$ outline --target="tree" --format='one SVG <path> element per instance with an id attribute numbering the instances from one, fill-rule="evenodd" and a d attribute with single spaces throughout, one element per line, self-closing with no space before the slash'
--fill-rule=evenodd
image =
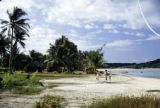
<path id="1" fill-rule="evenodd" d="M 87 51 L 83 53 L 85 53 L 85 57 L 84 60 L 85 58 L 84 62 L 85 61 L 84 65 L 85 63 L 85 68 L 88 69 L 92 69 L 90 70 L 95 71 L 97 67 L 98 68 L 99 68 L 104 64 L 103 53 L 102 53 L 98 50 L 94 50 L 96 51 Z"/>
<path id="2" fill-rule="evenodd" d="M 50 70 L 54 70 L 59 71 L 61 70 L 61 68 L 68 70 L 66 71 L 72 71 L 76 69 L 77 69 L 76 62 L 78 57 L 78 53 L 77 46 L 72 42 L 68 40 L 69 39 L 64 36 L 60 37 L 62 38 L 56 40 L 54 45 L 52 44 L 50 44 L 50 48 L 48 50 L 49 55 L 48 56 L 49 62 L 48 60 L 48 65 L 52 67 L 49 68 L 53 68 Z"/>
<path id="3" fill-rule="evenodd" d="M 32 50 L 28 52 L 31 54 L 29 54 L 32 61 L 38 61 L 43 63 L 45 58 L 44 55 L 39 52 L 35 51 L 36 50 Z"/>
<path id="4" fill-rule="evenodd" d="M 8 33 L 8 36 L 10 44 L 10 50 L 9 65 L 9 72 L 12 73 L 13 71 L 12 67 L 13 57 L 13 50 L 16 45 L 17 47 L 17 43 L 19 43 L 24 47 L 23 39 L 24 40 L 25 40 L 24 36 L 29 36 L 27 32 L 28 32 L 28 28 L 30 28 L 29 24 L 25 21 L 30 20 L 23 17 L 28 14 L 21 9 L 17 7 L 14 7 L 13 11 L 12 13 L 7 10 L 7 12 L 9 19 L 8 21 L 3 19 L 0 20 L 2 25 L 2 27 L 1 28 Z"/>
<path id="5" fill-rule="evenodd" d="M 6 39 L 6 35 L 5 37 L 1 32 L 0 35 L 0 55 L 2 56 L 6 54 L 7 52 L 8 44 L 8 40 Z"/>

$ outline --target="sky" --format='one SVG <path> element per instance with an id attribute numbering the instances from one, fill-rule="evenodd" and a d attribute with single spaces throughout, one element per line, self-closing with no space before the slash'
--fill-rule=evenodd
<path id="1" fill-rule="evenodd" d="M 117 62 L 115 63 L 135 62 L 137 63 L 144 62 L 160 58 L 160 35 L 157 35 L 152 32 L 147 25 L 141 13 L 139 5 L 137 0 L 3 0 L 0 3 L 0 19 L 8 19 L 6 12 L 6 10 L 12 11 L 14 6 L 20 7 L 29 14 L 26 17 L 30 19 L 29 23 L 31 27 L 29 32 L 30 36 L 25 42 L 26 44 L 26 48 L 22 50 L 24 53 L 28 53 L 28 51 L 33 49 L 40 52 L 45 54 L 51 43 L 53 44 L 55 41 L 57 39 L 64 35 L 69 38 L 69 40 L 74 42 L 77 46 L 79 50 L 87 51 L 91 50 L 95 50 L 101 47 L 105 44 L 103 49 L 104 57 L 105 61 L 110 63 Z M 141 8 L 146 19 L 151 28 L 157 33 L 160 34 L 160 0 L 140 0 Z"/>

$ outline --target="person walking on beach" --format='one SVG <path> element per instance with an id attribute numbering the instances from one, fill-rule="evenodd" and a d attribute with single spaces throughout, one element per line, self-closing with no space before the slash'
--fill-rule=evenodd
<path id="1" fill-rule="evenodd" d="M 111 83 L 111 77 L 112 75 L 110 71 L 109 74 L 109 79 Z"/>
<path id="2" fill-rule="evenodd" d="M 99 76 L 100 78 L 99 73 L 97 73 L 96 78 L 98 80 L 99 80 Z"/>
<path id="3" fill-rule="evenodd" d="M 108 72 L 109 71 L 105 70 L 105 78 L 107 81 Z"/>

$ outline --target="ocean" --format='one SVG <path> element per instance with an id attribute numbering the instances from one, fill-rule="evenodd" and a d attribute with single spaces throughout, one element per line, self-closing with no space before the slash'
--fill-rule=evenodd
<path id="1" fill-rule="evenodd" d="M 160 68 L 155 68 L 157 69 L 153 68 L 141 69 L 136 69 L 122 68 L 118 68 L 116 69 L 108 69 L 106 70 L 111 71 L 112 74 L 125 75 L 135 76 L 142 77 L 159 78 L 160 80 Z M 107 69 L 96 69 L 100 71 L 104 71 Z"/>

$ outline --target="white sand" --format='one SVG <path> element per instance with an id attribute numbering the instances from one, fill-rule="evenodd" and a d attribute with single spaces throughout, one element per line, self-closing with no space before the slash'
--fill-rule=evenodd
<path id="1" fill-rule="evenodd" d="M 23 108 L 27 108 L 29 107 L 25 105 L 25 102 L 32 104 L 45 94 L 62 96 L 63 97 L 67 100 L 68 105 L 64 107 L 69 108 L 78 108 L 81 106 L 86 105 L 92 101 L 93 100 L 101 98 L 107 98 L 111 96 L 120 95 L 140 95 L 146 93 L 147 90 L 160 90 L 160 79 L 147 78 L 137 77 L 122 76 L 114 75 L 116 76 L 112 76 L 112 82 L 106 81 L 104 77 L 101 77 L 99 81 L 96 80 L 94 75 L 86 78 L 64 78 L 53 80 L 43 80 L 44 85 L 47 86 L 55 86 L 57 87 L 49 88 L 48 88 L 41 93 L 40 95 L 32 96 L 23 96 L 15 98 L 2 99 L 0 103 L 0 106 L 4 101 L 6 102 L 19 103 L 14 107 L 14 105 L 10 108 L 20 108 L 23 104 Z M 156 92 L 153 94 L 160 95 L 160 93 Z"/>

